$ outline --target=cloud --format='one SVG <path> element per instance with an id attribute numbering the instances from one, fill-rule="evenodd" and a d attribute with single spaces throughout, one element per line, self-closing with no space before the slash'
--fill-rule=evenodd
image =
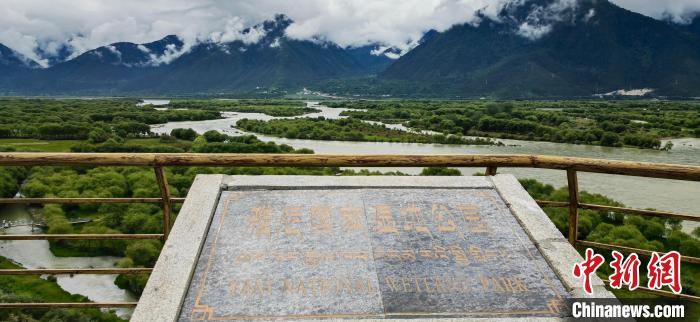
<path id="1" fill-rule="evenodd" d="M 241 41 L 252 44 L 265 35 L 262 29 L 242 31 L 282 12 L 295 22 L 286 30 L 289 38 L 332 41 L 341 46 L 360 46 L 377 43 L 383 48 L 392 48 L 393 55 L 399 55 L 416 46 L 425 32 L 432 29 L 443 31 L 456 24 L 465 23 L 479 24 L 480 15 L 496 19 L 506 4 L 521 4 L 527 0 L 299 0 L 292 1 L 274 0 L 119 0 L 2 0 L 0 6 L 0 42 L 44 66 L 49 66 L 49 56 L 58 54 L 65 46 L 74 57 L 88 50 L 120 41 L 143 43 L 154 41 L 171 34 L 178 35 L 186 45 L 171 49 L 165 55 L 157 55 L 159 61 L 166 63 L 202 41 L 220 42 Z M 681 20 L 690 12 L 700 10 L 700 0 L 612 0 L 624 7 L 658 18 L 668 15 Z M 546 33 L 549 25 L 547 13 L 543 12 L 522 24 L 518 31 L 523 36 L 536 38 Z M 575 0 L 556 0 L 564 7 Z"/>
<path id="2" fill-rule="evenodd" d="M 520 24 L 516 33 L 524 37 L 532 40 L 536 40 L 549 33 L 552 29 L 554 24 L 566 20 L 574 20 L 576 16 L 576 12 L 578 8 L 578 0 L 556 0 L 545 6 L 533 6 L 524 21 Z M 522 5 L 523 1 L 519 1 L 518 4 Z"/>
<path id="3" fill-rule="evenodd" d="M 47 67 L 48 61 L 42 54 L 56 54 L 62 45 L 68 46 L 74 57 L 88 50 L 120 41 L 139 43 L 151 42 L 170 34 L 178 35 L 188 48 L 201 41 L 226 42 L 238 40 L 248 43 L 256 42 L 264 35 L 261 30 L 241 31 L 282 12 L 296 22 L 287 29 L 288 36 L 297 39 L 321 39 L 334 42 L 341 46 L 359 46 L 376 43 L 406 51 L 415 46 L 425 32 L 431 29 L 442 31 L 455 24 L 474 21 L 478 10 L 494 15 L 507 0 L 391 0 L 375 1 L 353 0 L 302 0 L 290 1 L 268 0 L 239 0 L 235 1 L 213 0 L 146 0 L 2 0 L 0 7 L 0 42 Z"/>
<path id="4" fill-rule="evenodd" d="M 658 19 L 670 19 L 675 22 L 680 23 L 686 23 L 700 12 L 700 1 L 696 0 L 612 0 L 610 1 L 624 8 Z"/>

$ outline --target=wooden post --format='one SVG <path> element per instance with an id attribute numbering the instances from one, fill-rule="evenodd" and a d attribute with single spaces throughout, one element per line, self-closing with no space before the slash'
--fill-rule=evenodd
<path id="1" fill-rule="evenodd" d="M 161 203 L 162 207 L 163 215 L 163 239 L 167 240 L 171 227 L 171 209 L 170 194 L 166 177 L 162 167 L 158 166 L 154 168 L 157 181 L 160 189 L 162 201 Z"/>
<path id="2" fill-rule="evenodd" d="M 569 196 L 569 232 L 568 239 L 572 246 L 575 246 L 577 241 L 578 213 L 579 202 L 578 201 L 578 185 L 577 174 L 575 170 L 567 169 L 567 176 Z"/>
<path id="3" fill-rule="evenodd" d="M 497 167 L 495 166 L 489 166 L 486 168 L 486 172 L 485 175 L 488 176 L 495 176 L 497 173 Z"/>

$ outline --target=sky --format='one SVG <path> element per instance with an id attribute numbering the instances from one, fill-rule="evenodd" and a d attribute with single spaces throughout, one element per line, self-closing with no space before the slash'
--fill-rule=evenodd
<path id="1" fill-rule="evenodd" d="M 287 30 L 287 36 L 296 39 L 321 39 L 334 42 L 341 46 L 361 46 L 375 42 L 405 52 L 413 48 L 424 33 L 431 29 L 443 31 L 455 24 L 479 22 L 477 10 L 488 16 L 494 16 L 505 4 L 521 2 L 525 0 L 255 0 L 74 0 L 2 0 L 0 4 L 0 42 L 43 66 L 49 65 L 46 57 L 56 54 L 63 46 L 75 56 L 88 50 L 119 41 L 142 43 L 154 41 L 172 33 L 181 37 L 188 48 L 201 41 L 228 42 L 233 40 L 256 41 L 261 34 L 241 34 L 242 30 L 282 12 L 295 21 Z M 658 19 L 669 18 L 677 22 L 685 22 L 694 12 L 700 12 L 700 0 L 610 0 L 620 6 Z M 547 26 L 524 26 L 520 29 L 524 37 L 535 37 L 547 32 Z M 555 0 L 562 7 L 576 0 Z"/>

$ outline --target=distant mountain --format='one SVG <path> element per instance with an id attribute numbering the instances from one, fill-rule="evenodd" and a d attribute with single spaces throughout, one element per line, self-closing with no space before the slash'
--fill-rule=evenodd
<path id="1" fill-rule="evenodd" d="M 97 48 L 72 58 L 65 48 L 49 55 L 37 53 L 40 57 L 49 57 L 49 68 L 44 68 L 0 44 L 0 94 L 52 95 L 227 94 L 283 92 L 308 87 L 338 95 L 384 95 L 450 97 L 590 97 L 595 94 L 614 93 L 625 95 L 640 93 L 662 96 L 700 97 L 700 17 L 683 26 L 653 19 L 621 8 L 605 0 L 520 0 L 510 2 L 495 17 L 478 12 L 478 24 L 457 25 L 443 32 L 427 31 L 416 48 L 401 56 L 396 50 L 377 45 L 344 48 L 322 39 L 298 40 L 286 36 L 286 29 L 293 21 L 281 15 L 235 34 L 212 34 L 212 40 L 190 44 L 172 35 L 151 43 L 139 44 L 121 42 Z"/>
<path id="2" fill-rule="evenodd" d="M 700 36 L 700 14 L 698 14 L 692 19 L 688 25 L 684 26 L 686 30 L 696 35 Z"/>
<path id="3" fill-rule="evenodd" d="M 124 42 L 101 47 L 86 52 L 77 57 L 15 81 L 14 90 L 43 94 L 60 93 L 86 94 L 153 93 L 232 93 L 252 91 L 258 88 L 299 88 L 322 80 L 375 73 L 384 68 L 391 59 L 371 55 L 369 48 L 346 50 L 334 44 L 321 41 L 303 41 L 286 38 L 285 29 L 293 22 L 282 14 L 273 19 L 243 31 L 239 38 L 224 42 L 203 42 L 188 48 L 177 36 L 169 36 L 155 42 L 140 45 Z"/>
<path id="4" fill-rule="evenodd" d="M 55 65 L 25 78 L 23 87 L 25 91 L 37 93 L 104 93 L 117 94 L 123 92 L 123 87 L 158 72 L 161 68 L 157 64 L 158 60 L 182 49 L 183 43 L 177 36 L 168 36 L 158 41 L 144 44 L 136 44 L 125 42 L 116 43 L 85 52 L 75 58 Z"/>
<path id="5" fill-rule="evenodd" d="M 284 32 L 291 22 L 287 17 L 279 15 L 275 20 L 266 22 L 254 29 L 265 34 L 257 42 L 247 43 L 242 40 L 237 40 L 226 43 L 205 43 L 197 45 L 186 54 L 166 66 L 162 67 L 163 72 L 156 76 L 160 83 L 153 88 L 158 91 L 188 91 L 205 92 L 209 91 L 226 92 L 246 91 L 261 87 L 274 87 L 297 88 L 325 79 L 342 77 L 366 72 L 366 68 L 342 48 L 332 43 L 294 40 L 286 37 Z"/>
<path id="6" fill-rule="evenodd" d="M 459 25 L 432 37 L 398 60 L 380 75 L 380 80 L 410 82 L 435 94 L 473 96 L 489 95 L 514 97 L 569 96 L 587 96 L 597 93 L 605 93 L 621 89 L 653 88 L 657 94 L 667 95 L 692 96 L 700 94 L 700 37 L 679 31 L 665 23 L 618 7 L 605 0 L 580 0 L 574 8 L 551 13 L 557 1 L 531 0 L 505 7 L 496 21 L 484 16 L 479 26 Z M 540 14 L 549 10 L 548 16 Z"/>
<path id="7" fill-rule="evenodd" d="M 8 47 L 0 43 L 0 88 L 8 88 L 13 86 L 13 80 L 20 75 L 25 75 L 33 73 L 35 68 L 40 67 L 34 61 L 30 60 Z M 8 93 L 15 94 L 9 90 Z"/>
<path id="8" fill-rule="evenodd" d="M 30 60 L 8 47 L 0 43 L 0 72 L 4 72 L 6 73 L 11 72 L 22 71 L 33 68 L 37 68 L 39 66 L 34 61 Z"/>
<path id="9" fill-rule="evenodd" d="M 362 47 L 347 48 L 346 50 L 360 65 L 363 71 L 373 74 L 383 71 L 385 69 L 395 61 L 392 59 L 388 58 L 386 54 L 392 54 L 392 49 L 386 49 L 381 51 L 379 47 L 375 45 L 360 46 Z"/>

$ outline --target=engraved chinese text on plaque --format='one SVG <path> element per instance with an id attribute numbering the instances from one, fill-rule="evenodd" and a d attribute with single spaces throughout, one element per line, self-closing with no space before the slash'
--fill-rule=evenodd
<path id="1" fill-rule="evenodd" d="M 558 279 L 496 191 L 492 189 L 392 189 L 293 190 L 224 191 L 211 224 L 180 314 L 180 321 L 236 320 L 294 318 L 483 317 L 561 316 L 560 307 L 567 293 Z"/>

